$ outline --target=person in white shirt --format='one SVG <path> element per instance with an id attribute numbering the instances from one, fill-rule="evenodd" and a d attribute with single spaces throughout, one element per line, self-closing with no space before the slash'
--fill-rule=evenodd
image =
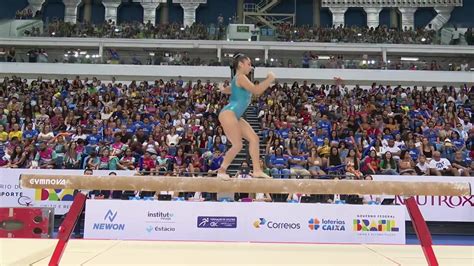
<path id="1" fill-rule="evenodd" d="M 433 158 L 428 164 L 428 165 L 431 170 L 432 168 L 435 175 L 440 176 L 450 175 L 459 176 L 459 173 L 457 169 L 452 167 L 451 164 L 448 159 L 444 158 L 441 158 L 441 155 L 439 151 L 435 151 L 433 154 Z"/>
<path id="2" fill-rule="evenodd" d="M 418 175 L 428 175 L 432 174 L 435 175 L 435 169 L 431 169 L 429 163 L 428 165 L 427 159 L 425 155 L 421 154 L 418 158 L 418 162 L 416 165 L 415 169 Z"/>
<path id="3" fill-rule="evenodd" d="M 400 158 L 401 150 L 397 145 L 396 147 L 395 142 L 393 139 L 389 139 L 388 142 L 388 146 L 384 147 L 383 146 L 382 152 L 384 155 L 387 151 L 390 152 L 395 160 L 399 160 Z"/>

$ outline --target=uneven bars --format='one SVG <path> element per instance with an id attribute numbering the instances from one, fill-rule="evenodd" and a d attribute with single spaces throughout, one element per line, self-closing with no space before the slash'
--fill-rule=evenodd
<path id="1" fill-rule="evenodd" d="M 306 179 L 241 179 L 231 178 L 231 179 L 181 177 L 157 176 L 97 176 L 75 175 L 52 175 L 24 174 L 20 176 L 22 188 L 31 188 L 68 189 L 101 190 L 122 190 L 145 191 L 170 191 L 183 192 L 190 191 L 213 192 L 270 193 L 293 193 L 316 194 L 347 194 L 370 195 L 392 195 L 411 196 L 418 195 L 441 196 L 471 196 L 471 187 L 469 182 L 412 182 L 390 181 L 354 180 L 328 180 Z"/>

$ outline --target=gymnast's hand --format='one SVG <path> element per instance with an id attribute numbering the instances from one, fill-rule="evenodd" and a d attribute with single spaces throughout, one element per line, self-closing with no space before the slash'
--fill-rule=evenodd
<path id="1" fill-rule="evenodd" d="M 222 86 L 219 86 L 219 91 L 222 93 L 227 94 L 231 94 L 231 90 L 230 86 L 224 83 Z"/>
<path id="2" fill-rule="evenodd" d="M 271 71 L 269 73 L 268 71 L 267 78 L 270 82 L 273 82 L 274 81 L 276 77 L 274 73 Z"/>

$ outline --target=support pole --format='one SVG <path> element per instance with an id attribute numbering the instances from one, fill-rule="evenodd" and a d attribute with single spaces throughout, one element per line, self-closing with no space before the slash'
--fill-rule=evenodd
<path id="1" fill-rule="evenodd" d="M 435 254 L 432 247 L 432 238 L 425 220 L 424 219 L 414 197 L 409 197 L 405 202 L 408 211 L 415 231 L 418 238 L 426 259 L 429 266 L 437 266 L 439 265 Z"/>
<path id="2" fill-rule="evenodd" d="M 49 266 L 58 266 L 60 262 L 62 256 L 75 226 L 78 221 L 84 207 L 86 200 L 86 195 L 80 192 L 81 193 L 76 194 L 73 202 L 68 213 L 59 228 L 59 232 L 58 237 L 59 240 L 56 246 L 53 254 L 49 262 Z"/>

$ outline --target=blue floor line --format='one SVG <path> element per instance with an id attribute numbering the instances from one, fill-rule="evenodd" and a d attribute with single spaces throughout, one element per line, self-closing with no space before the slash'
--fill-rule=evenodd
<path id="1" fill-rule="evenodd" d="M 449 235 L 448 235 L 434 235 L 432 236 L 433 244 L 436 245 L 469 245 L 474 246 L 474 237 L 472 236 Z M 419 244 L 419 242 L 416 236 L 416 235 L 409 234 L 406 238 L 406 244 Z"/>

